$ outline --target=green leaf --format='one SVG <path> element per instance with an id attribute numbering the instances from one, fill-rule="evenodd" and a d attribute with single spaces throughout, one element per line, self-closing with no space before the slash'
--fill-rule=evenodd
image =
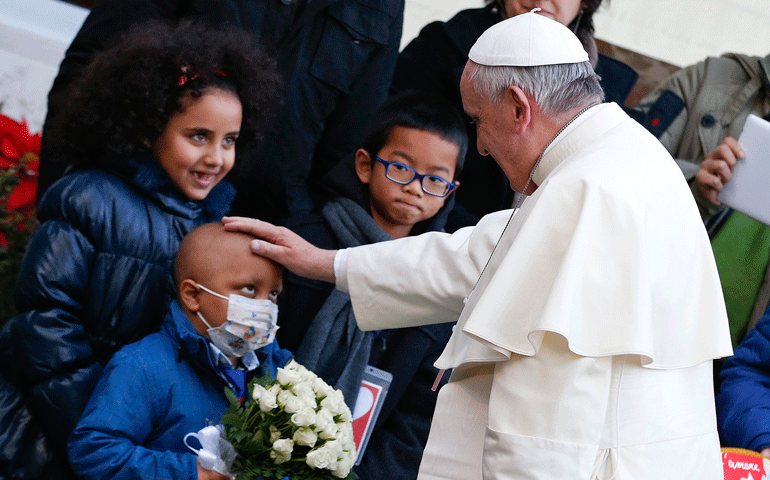
<path id="1" fill-rule="evenodd" d="M 236 406 L 240 405 L 240 403 L 231 389 L 227 387 L 224 388 L 225 395 L 228 401 L 231 406 Z"/>
<path id="2" fill-rule="evenodd" d="M 221 423 L 232 426 L 236 428 L 241 428 L 243 424 L 243 420 L 241 416 L 240 416 L 235 412 L 228 412 L 221 418 Z"/>

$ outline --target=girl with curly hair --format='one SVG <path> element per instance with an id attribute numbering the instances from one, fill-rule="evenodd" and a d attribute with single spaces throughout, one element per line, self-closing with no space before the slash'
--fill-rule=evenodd
<path id="1" fill-rule="evenodd" d="M 227 211 L 235 191 L 223 180 L 241 151 L 255 143 L 276 101 L 279 81 L 272 60 L 265 56 L 253 37 L 237 29 L 219 30 L 187 22 L 174 27 L 154 21 L 129 31 L 117 44 L 99 54 L 73 85 L 71 99 L 51 130 L 55 153 L 78 159 L 69 172 L 46 191 L 37 210 L 41 224 L 30 242 L 19 273 L 15 298 L 20 314 L 8 321 L 0 334 L 0 478 L 71 478 L 66 459 L 66 440 L 80 416 L 104 366 L 115 351 L 159 328 L 173 294 L 172 262 L 183 236 L 200 224 L 219 220 Z"/>

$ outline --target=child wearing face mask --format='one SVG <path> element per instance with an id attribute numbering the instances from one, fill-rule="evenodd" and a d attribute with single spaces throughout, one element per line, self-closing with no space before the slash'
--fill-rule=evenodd
<path id="1" fill-rule="evenodd" d="M 173 28 L 157 22 L 136 27 L 112 48 L 98 55 L 71 88 L 70 102 L 49 130 L 54 152 L 79 159 L 66 175 L 50 187 L 39 202 L 38 217 L 42 223 L 30 241 L 16 284 L 16 306 L 21 314 L 9 320 L 0 334 L 0 478 L 74 478 L 67 464 L 66 440 L 80 417 L 105 364 L 118 349 L 159 329 L 173 294 L 172 263 L 182 237 L 200 224 L 219 220 L 228 209 L 235 192 L 223 179 L 242 150 L 253 147 L 279 86 L 272 60 L 262 53 L 256 40 L 244 32 L 209 28 L 187 22 Z"/>
<path id="2" fill-rule="evenodd" d="M 275 302 L 282 287 L 282 271 L 279 265 L 250 253 L 250 236 L 226 231 L 220 224 L 206 224 L 192 231 L 182 242 L 174 265 L 177 284 L 177 296 L 160 331 L 121 349 L 110 360 L 68 444 L 71 465 L 77 474 L 87 479 L 182 478 L 219 479 L 228 477 L 202 468 L 183 440 L 186 434 L 219 422 L 227 406 L 223 388 L 230 388 L 237 398 L 247 401 L 246 383 L 254 376 L 273 375 L 292 358 L 291 353 L 278 347 L 274 340 L 278 310 Z"/>

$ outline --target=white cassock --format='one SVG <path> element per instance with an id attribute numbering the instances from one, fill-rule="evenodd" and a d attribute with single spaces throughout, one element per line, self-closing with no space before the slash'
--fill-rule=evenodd
<path id="1" fill-rule="evenodd" d="M 338 287 L 350 292 L 356 319 L 363 330 L 457 321 L 453 334 L 436 367 L 454 370 L 448 384 L 441 389 L 421 467 L 419 479 L 581 479 L 651 480 L 696 478 L 700 480 L 723 479 L 715 416 L 711 360 L 732 354 L 723 297 L 710 245 L 695 203 L 680 170 L 660 143 L 613 103 L 590 108 L 563 131 L 547 149 L 532 179 L 539 187 L 509 222 L 511 211 L 494 213 L 452 235 L 434 233 L 350 249 L 337 256 Z"/>

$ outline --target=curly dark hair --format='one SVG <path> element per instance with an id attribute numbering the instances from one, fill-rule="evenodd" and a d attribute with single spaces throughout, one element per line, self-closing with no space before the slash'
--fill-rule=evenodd
<path id="1" fill-rule="evenodd" d="M 72 84 L 66 101 L 56 118 L 50 131 L 52 148 L 72 158 L 77 168 L 108 162 L 123 161 L 136 152 L 149 151 L 150 147 L 161 135 L 172 116 L 183 109 L 187 97 L 199 98 L 207 89 L 216 88 L 235 93 L 242 104 L 242 124 L 235 151 L 241 151 L 259 139 L 263 130 L 272 119 L 279 101 L 280 78 L 276 71 L 275 61 L 264 53 L 254 36 L 233 27 L 214 28 L 197 21 L 186 20 L 174 25 L 154 20 L 131 28 L 114 46 L 99 53 Z M 185 75 L 186 82 L 179 81 Z"/>

